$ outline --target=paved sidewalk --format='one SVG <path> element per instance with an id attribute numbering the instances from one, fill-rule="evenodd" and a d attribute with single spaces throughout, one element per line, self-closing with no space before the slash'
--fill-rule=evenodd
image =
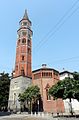
<path id="1" fill-rule="evenodd" d="M 79 120 L 79 118 L 72 117 L 70 118 L 63 117 L 55 118 L 51 117 L 53 116 L 46 115 L 42 116 L 36 115 L 22 114 L 11 114 L 13 115 L 5 116 L 0 116 L 0 120 Z"/>
<path id="2" fill-rule="evenodd" d="M 53 117 L 47 116 L 42 116 L 34 115 L 20 114 L 11 114 L 13 115 L 6 116 L 2 116 L 1 115 L 0 120 L 53 120 Z M 58 120 L 56 117 L 54 120 Z"/>

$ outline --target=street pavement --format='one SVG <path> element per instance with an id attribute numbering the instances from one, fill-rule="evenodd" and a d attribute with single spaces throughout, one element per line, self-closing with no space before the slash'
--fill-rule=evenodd
<path id="1" fill-rule="evenodd" d="M 53 118 L 53 116 L 45 115 L 41 116 L 37 115 L 33 115 L 23 114 L 11 114 L 13 115 L 5 116 L 0 116 L 0 120 L 79 120 L 79 118 L 74 117 L 68 118 L 64 117 L 60 118 L 60 117 Z"/>

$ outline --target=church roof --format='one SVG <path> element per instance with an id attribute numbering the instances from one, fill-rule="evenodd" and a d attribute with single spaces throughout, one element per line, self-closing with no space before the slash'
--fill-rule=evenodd
<path id="1" fill-rule="evenodd" d="M 40 68 L 32 71 L 32 73 L 37 72 L 41 70 L 50 71 L 55 71 L 59 73 L 60 72 L 54 69 L 50 68 L 45 67 L 47 68 Z"/>
<path id="2" fill-rule="evenodd" d="M 60 72 L 60 76 L 61 75 L 65 73 L 68 74 L 72 74 L 73 76 L 73 73 L 68 71 L 62 71 L 64 72 Z"/>

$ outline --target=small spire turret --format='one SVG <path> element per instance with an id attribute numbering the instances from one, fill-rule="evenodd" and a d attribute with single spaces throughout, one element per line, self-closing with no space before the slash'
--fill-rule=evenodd
<path id="1" fill-rule="evenodd" d="M 29 20 L 27 12 L 27 11 L 26 9 L 23 17 L 23 19 L 25 19 Z"/>

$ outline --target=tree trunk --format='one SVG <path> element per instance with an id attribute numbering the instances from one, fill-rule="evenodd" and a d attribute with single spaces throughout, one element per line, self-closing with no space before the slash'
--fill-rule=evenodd
<path id="1" fill-rule="evenodd" d="M 31 104 L 31 100 L 30 103 L 30 114 L 31 112 L 31 108 L 32 110 Z"/>
<path id="2" fill-rule="evenodd" d="M 72 104 L 71 98 L 69 98 L 70 106 L 70 111 L 71 115 L 73 115 Z"/>
<path id="3" fill-rule="evenodd" d="M 30 115 L 32 111 L 32 101 L 30 101 Z"/>

